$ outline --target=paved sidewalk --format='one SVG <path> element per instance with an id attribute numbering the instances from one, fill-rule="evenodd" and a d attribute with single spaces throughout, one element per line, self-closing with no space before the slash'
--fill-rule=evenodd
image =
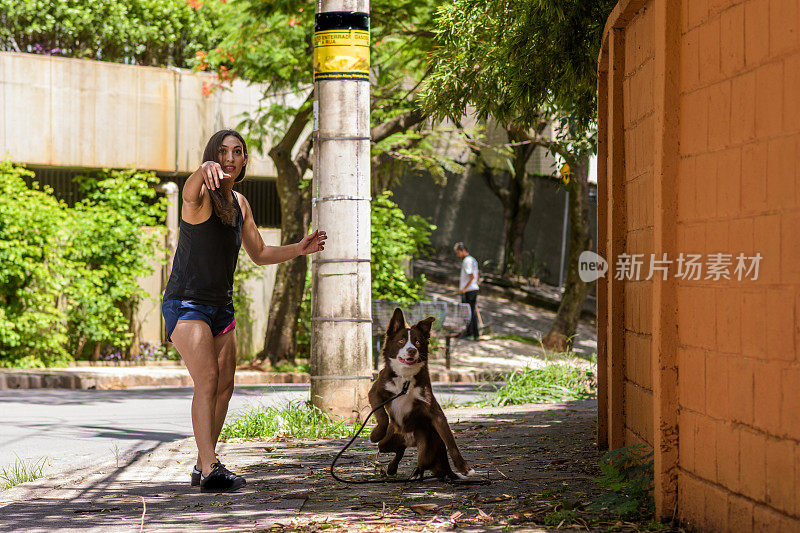
<path id="1" fill-rule="evenodd" d="M 414 484 L 343 485 L 330 478 L 329 463 L 347 439 L 275 442 L 224 442 L 220 447 L 220 459 L 232 470 L 246 475 L 249 485 L 234 494 L 204 494 L 189 485 L 189 473 L 194 460 L 194 443 L 189 439 L 173 443 L 90 467 L 0 491 L 0 531 L 78 531 L 85 532 L 142 531 L 416 531 L 459 528 L 464 531 L 546 531 L 536 525 L 566 500 L 581 503 L 593 500 L 599 490 L 590 482 L 597 474 L 598 451 L 595 446 L 595 401 L 588 400 L 548 405 L 529 405 L 500 408 L 457 408 L 446 411 L 464 457 L 481 474 L 490 476 L 491 486 L 452 486 L 432 480 Z M 376 448 L 362 436 L 342 460 L 339 475 L 357 480 L 376 471 Z M 412 470 L 416 451 L 410 450 L 400 467 L 400 475 L 407 476 Z M 379 463 L 384 469 L 390 457 L 381 454 Z"/>

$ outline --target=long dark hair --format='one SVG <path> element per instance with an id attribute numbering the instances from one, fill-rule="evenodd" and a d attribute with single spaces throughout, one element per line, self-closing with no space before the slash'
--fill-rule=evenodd
<path id="1" fill-rule="evenodd" d="M 245 159 L 248 155 L 246 142 L 239 132 L 229 129 L 223 129 L 212 135 L 207 144 L 204 150 L 203 157 L 203 162 L 210 161 L 220 163 L 219 158 L 219 150 L 224 140 L 228 136 L 233 136 L 241 142 Z M 214 212 L 221 220 L 224 224 L 236 227 L 237 211 L 233 203 L 235 200 L 228 202 L 218 189 L 208 191 L 210 195 Z M 242 168 L 238 176 L 235 177 L 234 183 L 238 183 L 244 179 L 246 172 L 246 163 Z"/>

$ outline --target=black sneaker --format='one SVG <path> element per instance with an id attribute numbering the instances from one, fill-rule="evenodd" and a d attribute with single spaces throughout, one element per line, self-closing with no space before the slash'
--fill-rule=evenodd
<path id="1" fill-rule="evenodd" d="M 196 465 L 193 468 L 191 475 L 191 486 L 199 486 L 201 482 L 201 478 L 202 472 Z"/>
<path id="2" fill-rule="evenodd" d="M 241 476 L 234 474 L 226 469 L 222 463 L 216 462 L 211 465 L 212 469 L 211 473 L 207 476 L 201 476 L 200 487 L 201 492 L 230 492 L 235 491 L 242 487 L 246 484 L 246 480 Z"/>

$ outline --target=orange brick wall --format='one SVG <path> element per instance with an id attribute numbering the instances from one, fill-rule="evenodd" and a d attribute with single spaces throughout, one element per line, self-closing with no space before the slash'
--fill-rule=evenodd
<path id="1" fill-rule="evenodd" d="M 615 447 L 642 441 L 655 447 L 657 513 L 669 518 L 676 503 L 679 518 L 692 529 L 707 531 L 800 531 L 800 0 L 628 0 L 619 2 L 607 23 L 599 69 L 598 250 L 610 263 L 609 276 L 598 281 L 599 444 Z M 758 280 L 721 280 L 676 278 L 674 265 L 666 282 L 611 280 L 618 253 L 642 253 L 648 259 L 651 252 L 677 254 L 726 254 L 762 255 Z"/>
<path id="2" fill-rule="evenodd" d="M 654 18 L 652 9 L 644 9 L 637 13 L 627 26 L 624 47 L 624 78 L 622 82 L 624 112 L 625 194 L 626 225 L 623 252 L 629 254 L 649 254 L 653 247 L 653 154 L 652 150 L 654 126 L 653 86 L 654 50 L 653 44 Z M 642 265 L 643 275 L 642 280 L 627 280 L 623 282 L 624 304 L 624 410 L 625 444 L 641 443 L 651 447 L 653 442 L 653 400 L 651 363 L 652 316 L 649 311 L 652 306 L 651 290 L 652 282 L 645 279 L 649 265 Z"/>

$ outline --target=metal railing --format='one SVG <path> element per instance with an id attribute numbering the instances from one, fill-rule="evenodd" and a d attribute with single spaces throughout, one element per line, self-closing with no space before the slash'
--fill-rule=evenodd
<path id="1" fill-rule="evenodd" d="M 450 350 L 451 338 L 460 334 L 464 331 L 470 320 L 470 305 L 463 303 L 453 303 L 442 301 L 422 301 L 407 305 L 388 300 L 372 300 L 372 313 L 373 337 L 376 341 L 376 348 L 373 352 L 373 364 L 376 369 L 380 363 L 378 356 L 383 338 L 395 309 L 399 307 L 403 312 L 407 324 L 412 325 L 425 318 L 432 316 L 436 319 L 432 325 L 433 336 L 445 337 L 445 368 L 450 369 Z"/>

